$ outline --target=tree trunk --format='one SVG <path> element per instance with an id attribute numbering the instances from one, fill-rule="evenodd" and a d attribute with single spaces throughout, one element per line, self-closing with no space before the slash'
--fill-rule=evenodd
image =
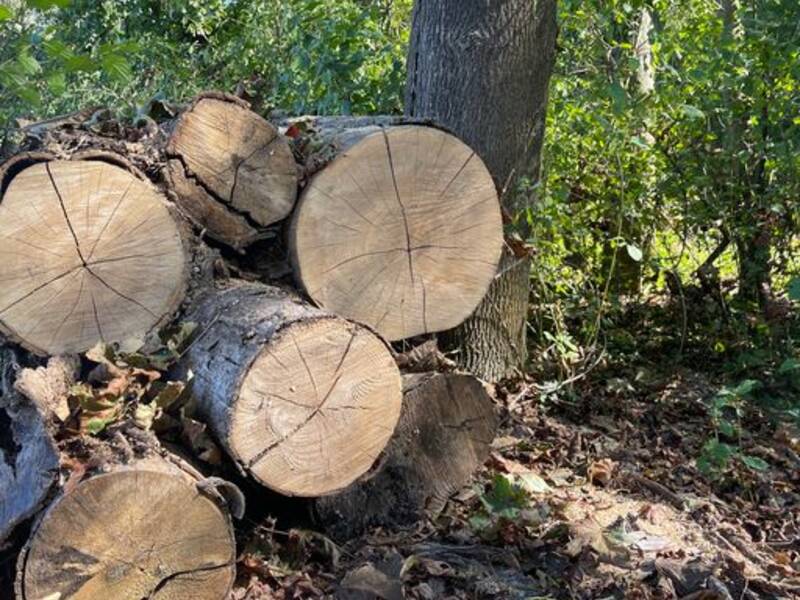
<path id="1" fill-rule="evenodd" d="M 181 232 L 162 195 L 124 160 L 109 153 L 86 152 L 74 155 L 71 160 L 52 160 L 46 155 L 24 155 L 7 163 L 0 172 L 0 239 L 4 239 L 0 253 L 0 331 L 36 354 L 80 353 L 102 341 L 110 343 L 143 338 L 170 317 L 182 300 L 188 279 L 187 260 Z"/>
<path id="2" fill-rule="evenodd" d="M 302 121 L 318 134 L 300 144 L 312 148 L 306 163 L 311 170 L 327 165 L 313 177 L 303 191 L 290 228 L 290 251 L 297 279 L 316 303 L 340 315 L 368 324 L 390 341 L 443 330 L 459 325 L 480 303 L 496 271 L 502 244 L 501 216 L 496 192 L 490 173 L 473 151 L 454 136 L 439 129 L 418 125 L 382 126 L 360 121 L 356 128 L 347 126 L 354 119 L 336 120 Z"/>
<path id="3" fill-rule="evenodd" d="M 158 456 L 153 456 L 85 479 L 64 493 L 52 503 L 34 529 L 28 544 L 20 556 L 17 596 L 20 600 L 71 598 L 83 600 L 181 598 L 217 600 L 227 597 L 235 575 L 235 542 L 230 518 L 220 498 L 192 473 Z"/>
<path id="4" fill-rule="evenodd" d="M 184 367 L 194 373 L 193 388 L 199 411 L 239 467 L 265 486 L 288 496 L 317 496 L 341 490 L 369 469 L 390 438 L 399 417 L 401 402 L 401 377 L 388 347 L 367 328 L 312 308 L 282 290 L 261 285 L 239 283 L 202 298 L 187 318 L 203 328 L 185 356 Z"/>
<path id="5" fill-rule="evenodd" d="M 286 218 L 294 206 L 297 190 L 297 169 L 290 147 L 274 126 L 249 109 L 249 104 L 235 97 L 217 93 L 207 93 L 197 98 L 187 111 L 180 116 L 165 150 L 169 159 L 165 171 L 165 178 L 175 194 L 177 203 L 189 217 L 205 230 L 209 237 L 240 250 L 261 237 L 266 226 Z"/>
<path id="6" fill-rule="evenodd" d="M 406 115 L 417 118 L 429 118 L 454 132 L 479 154 L 491 172 L 498 188 L 506 191 L 503 197 L 504 208 L 513 221 L 519 223 L 525 238 L 525 212 L 532 206 L 531 185 L 538 180 L 544 129 L 548 85 L 554 59 L 556 31 L 555 0 L 499 0 L 495 2 L 471 2 L 418 0 L 415 7 L 408 61 L 408 77 L 406 93 Z M 496 380 L 520 370 L 526 356 L 525 325 L 527 314 L 529 260 L 506 253 L 499 274 L 481 305 L 464 325 L 445 336 L 445 341 L 461 350 L 458 359 L 461 364 L 485 379 Z"/>
<path id="7" fill-rule="evenodd" d="M 318 499 L 314 505 L 317 520 L 337 539 L 347 539 L 358 535 L 368 527 L 407 525 L 427 515 L 434 516 L 442 510 L 448 498 L 466 484 L 471 476 L 486 461 L 497 426 L 493 403 L 480 381 L 469 375 L 428 373 L 404 376 L 403 408 L 398 426 L 380 462 L 372 472 L 340 494 Z"/>

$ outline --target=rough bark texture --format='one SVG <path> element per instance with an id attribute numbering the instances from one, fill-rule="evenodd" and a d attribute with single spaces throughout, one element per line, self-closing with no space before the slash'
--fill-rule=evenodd
<path id="1" fill-rule="evenodd" d="M 0 550 L 17 525 L 34 514 L 44 501 L 58 474 L 59 458 L 54 442 L 46 428 L 43 416 L 32 403 L 18 394 L 12 387 L 16 374 L 16 354 L 8 348 L 0 345 Z"/>
<path id="2" fill-rule="evenodd" d="M 221 600 L 226 597 L 233 583 L 236 556 L 233 528 L 224 500 L 208 482 L 178 461 L 152 456 L 93 475 L 64 491 L 50 506 L 36 525 L 18 563 L 17 597 L 21 600 L 40 600 L 46 598 L 78 598 L 86 600 L 105 600 L 111 598 L 123 600 L 194 598 L 205 600 Z"/>
<path id="3" fill-rule="evenodd" d="M 484 296 L 495 274 L 502 247 L 502 225 L 497 195 L 491 176 L 474 151 L 450 133 L 421 125 L 386 126 L 401 120 L 385 118 L 314 119 L 291 124 L 308 169 L 326 165 L 305 187 L 293 217 L 289 238 L 291 257 L 297 279 L 316 303 L 345 317 L 367 324 L 391 341 L 448 329 L 462 323 Z"/>
<path id="4" fill-rule="evenodd" d="M 239 467 L 269 488 L 287 495 L 316 496 L 340 490 L 368 470 L 387 443 L 399 416 L 401 400 L 400 374 L 386 345 L 368 329 L 314 308 L 281 289 L 260 285 L 239 283 L 205 297 L 186 317 L 200 324 L 200 332 L 184 359 L 184 367 L 194 373 L 193 390 L 202 416 Z"/>
<path id="5" fill-rule="evenodd" d="M 348 539 L 373 526 L 399 526 L 411 523 L 425 516 L 434 516 L 440 512 L 450 496 L 464 486 L 487 457 L 497 426 L 493 403 L 480 381 L 467 374 L 427 374 L 405 375 L 403 409 L 396 431 L 381 460 L 371 472 L 342 493 L 317 500 L 314 505 L 315 516 L 331 535 L 338 539 Z"/>
<path id="6" fill-rule="evenodd" d="M 454 132 L 477 152 L 487 165 L 499 189 L 508 191 L 503 196 L 504 207 L 512 220 L 531 205 L 530 192 L 517 192 L 518 183 L 523 177 L 533 182 L 538 179 L 549 80 L 554 58 L 556 33 L 555 0 L 499 0 L 495 2 L 474 2 L 418 0 L 415 5 L 408 63 L 406 115 L 416 118 L 429 118 Z M 527 260 L 522 257 L 519 268 L 508 265 L 515 260 L 508 256 L 498 278 L 472 319 L 446 337 L 448 342 L 460 348 L 459 363 L 484 378 L 494 380 L 510 374 L 520 367 L 525 357 L 525 329 L 527 290 Z M 500 311 L 515 310 L 499 319 Z"/>

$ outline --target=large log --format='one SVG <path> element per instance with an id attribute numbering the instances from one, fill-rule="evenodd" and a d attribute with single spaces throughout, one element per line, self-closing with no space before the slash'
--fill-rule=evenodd
<path id="1" fill-rule="evenodd" d="M 0 549 L 2 549 L 16 526 L 36 513 L 44 502 L 58 475 L 59 457 L 55 444 L 47 428 L 43 414 L 31 403 L 13 389 L 16 366 L 16 354 L 8 348 L 0 347 Z"/>
<path id="2" fill-rule="evenodd" d="M 380 461 L 372 471 L 341 493 L 316 500 L 313 505 L 316 520 L 336 539 L 349 539 L 374 526 L 403 526 L 427 516 L 435 516 L 443 509 L 449 497 L 463 487 L 487 458 L 497 427 L 497 420 L 492 400 L 481 382 L 472 376 L 460 374 L 428 373 L 404 376 L 404 396 L 402 412 L 397 428 Z"/>
<path id="3" fill-rule="evenodd" d="M 126 600 L 188 598 L 203 600 L 224 600 L 234 580 L 236 552 L 232 524 L 226 508 L 217 495 L 193 474 L 158 456 L 151 457 L 87 478 L 58 497 L 43 514 L 19 560 L 17 590 L 19 600 L 71 599 L 78 600 Z"/>
<path id="4" fill-rule="evenodd" d="M 182 209 L 214 239 L 240 250 L 259 238 L 265 227 L 288 216 L 295 203 L 297 191 L 297 167 L 288 143 L 275 127 L 248 108 L 247 103 L 234 97 L 216 93 L 199 96 L 179 119 L 166 148 L 168 159 L 165 175 Z"/>
<path id="5" fill-rule="evenodd" d="M 367 328 L 312 308 L 281 289 L 260 285 L 239 283 L 202 299 L 186 318 L 201 325 L 201 331 L 184 358 L 183 365 L 194 373 L 193 389 L 201 415 L 240 468 L 271 489 L 289 496 L 318 496 L 341 490 L 368 470 L 383 449 L 395 428 L 401 405 L 401 375 L 386 344 Z"/>
<path id="6" fill-rule="evenodd" d="M 326 155 L 336 157 L 312 178 L 303 191 L 294 214 L 289 237 L 291 257 L 298 281 L 318 304 L 341 315 L 368 324 L 389 340 L 397 340 L 454 327 L 463 321 L 481 301 L 495 275 L 503 241 L 502 224 L 497 192 L 491 176 L 478 155 L 455 137 L 437 128 L 418 125 L 383 126 L 386 118 L 375 125 L 347 127 L 354 120 L 314 119 L 304 125 L 315 130 L 319 141 L 312 144 L 315 162 Z"/>
<path id="7" fill-rule="evenodd" d="M 124 159 L 115 160 L 107 154 L 82 154 L 71 160 L 49 160 L 45 155 L 17 157 L 0 172 L 0 332 L 36 354 L 82 353 L 100 341 L 109 343 L 144 337 L 172 315 L 184 295 L 187 279 L 187 262 L 179 228 L 161 194 L 133 169 L 123 168 Z"/>

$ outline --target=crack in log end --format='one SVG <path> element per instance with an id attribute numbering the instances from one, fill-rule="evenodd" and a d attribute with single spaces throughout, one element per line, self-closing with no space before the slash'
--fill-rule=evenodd
<path id="1" fill-rule="evenodd" d="M 413 259 L 411 253 L 411 239 L 409 225 L 405 207 L 402 201 L 397 182 L 393 159 L 388 135 L 385 128 L 381 128 L 386 148 L 390 171 L 397 200 L 401 210 L 401 214 L 404 226 L 406 242 L 406 251 L 408 255 L 408 262 L 410 278 L 413 286 L 415 279 L 413 265 Z"/>
<path id="2" fill-rule="evenodd" d="M 12 426 L 13 422 L 5 409 L 0 409 L 0 451 L 6 464 L 11 468 L 12 473 L 16 478 L 16 457 L 22 449 L 21 444 L 16 440 Z"/>
<path id="3" fill-rule="evenodd" d="M 237 216 L 241 217 L 245 221 L 246 225 L 257 231 L 263 230 L 264 226 L 254 219 L 249 212 L 240 210 L 234 206 L 227 200 L 216 192 L 190 169 L 184 157 L 180 154 L 168 154 L 168 158 L 178 160 L 182 168 L 182 176 L 188 181 L 193 183 L 209 196 L 208 197 L 220 204 Z"/>
<path id="4" fill-rule="evenodd" d="M 118 296 L 137 306 L 146 312 L 155 319 L 160 319 L 160 317 L 138 301 L 122 293 L 112 286 L 102 278 L 91 270 L 88 265 L 84 265 L 85 270 L 104 286 Z"/>
<path id="5" fill-rule="evenodd" d="M 347 357 L 351 350 L 353 342 L 357 336 L 357 331 L 354 330 L 337 365 L 332 383 L 319 403 L 306 417 L 289 432 L 270 444 L 249 461 L 248 468 L 251 468 L 266 457 L 270 452 L 288 440 L 295 435 L 305 427 L 318 415 L 323 414 L 327 403 L 344 373 L 342 373 L 342 368 Z M 308 376 L 314 386 L 315 397 L 319 397 L 315 381 L 306 360 L 293 334 L 292 339 L 306 369 Z"/>
<path id="6" fill-rule="evenodd" d="M 462 173 L 472 159 L 476 155 L 473 150 L 468 157 L 462 165 L 448 183 L 440 194 L 439 199 L 443 198 L 450 187 Z"/>
<path id="7" fill-rule="evenodd" d="M 231 568 L 235 565 L 230 562 L 220 564 L 208 565 L 176 572 L 165 577 L 156 584 L 148 595 L 142 598 L 142 600 L 152 600 L 156 598 L 157 594 L 161 591 L 171 582 L 180 577 L 191 575 L 197 573 L 204 573 L 226 568 Z"/>
<path id="8" fill-rule="evenodd" d="M 45 163 L 45 168 L 52 186 L 57 196 L 65 220 L 73 239 L 78 256 L 84 266 L 86 265 L 86 261 L 81 251 L 79 241 L 70 219 L 62 196 L 53 176 L 50 166 L 50 163 Z"/>

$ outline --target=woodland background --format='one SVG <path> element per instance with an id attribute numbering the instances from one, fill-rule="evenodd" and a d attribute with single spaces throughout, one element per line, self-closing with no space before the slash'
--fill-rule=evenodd
<path id="1" fill-rule="evenodd" d="M 557 62 L 551 85 L 541 181 L 526 190 L 537 198 L 524 226 L 508 224 L 509 239 L 529 231 L 518 243 L 531 249 L 530 362 L 516 387 L 544 413 L 614 412 L 658 401 L 650 394 L 664 378 L 689 371 L 702 375 L 701 393 L 686 415 L 695 470 L 716 490 L 742 490 L 749 478 L 770 470 L 769 459 L 749 449 L 781 430 L 797 443 L 800 414 L 800 5 L 794 0 L 648 0 L 560 0 Z M 402 114 L 411 0 L 8 0 L 0 5 L 0 141 L 10 147 L 26 123 L 92 106 L 111 106 L 133 120 L 149 115 L 159 101 L 180 102 L 207 88 L 239 92 L 262 114 Z"/>

